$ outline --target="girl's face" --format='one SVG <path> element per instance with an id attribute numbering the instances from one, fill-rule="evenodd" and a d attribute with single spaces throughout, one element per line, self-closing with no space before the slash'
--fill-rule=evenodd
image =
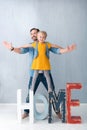
<path id="1" fill-rule="evenodd" d="M 45 34 L 42 33 L 38 33 L 37 37 L 38 41 L 42 43 L 45 42 L 46 37 Z"/>

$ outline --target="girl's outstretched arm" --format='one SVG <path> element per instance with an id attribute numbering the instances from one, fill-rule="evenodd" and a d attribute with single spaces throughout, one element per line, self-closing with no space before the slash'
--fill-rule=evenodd
<path id="1" fill-rule="evenodd" d="M 25 44 L 20 47 L 21 48 L 28 48 L 33 47 L 32 44 Z"/>
<path id="2" fill-rule="evenodd" d="M 59 48 L 62 49 L 64 48 L 56 44 L 51 44 L 51 47 L 55 48 Z"/>

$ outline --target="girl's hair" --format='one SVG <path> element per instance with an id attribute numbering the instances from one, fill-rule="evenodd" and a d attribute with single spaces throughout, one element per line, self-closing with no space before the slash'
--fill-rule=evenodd
<path id="1" fill-rule="evenodd" d="M 44 31 L 39 31 L 38 34 L 40 33 L 44 34 L 45 37 L 47 37 L 47 33 Z"/>

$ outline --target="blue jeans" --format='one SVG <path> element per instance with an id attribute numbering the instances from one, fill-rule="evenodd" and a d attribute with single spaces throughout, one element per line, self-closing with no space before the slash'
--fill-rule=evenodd
<path id="1" fill-rule="evenodd" d="M 34 89 L 34 94 L 35 94 L 38 87 L 41 81 L 48 92 L 48 87 L 46 79 L 43 73 L 39 73 L 39 74 L 36 81 Z M 50 76 L 52 87 L 52 91 L 55 90 L 53 79 L 51 73 L 49 74 Z M 30 77 L 28 88 L 29 89 L 30 89 L 32 82 L 33 77 Z M 26 98 L 26 103 L 29 103 L 29 92 Z M 27 109 L 25 109 L 24 112 L 29 113 L 29 110 Z"/>

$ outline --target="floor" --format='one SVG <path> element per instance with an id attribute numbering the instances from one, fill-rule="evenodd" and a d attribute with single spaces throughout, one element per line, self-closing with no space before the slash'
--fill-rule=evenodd
<path id="1" fill-rule="evenodd" d="M 18 123 L 17 118 L 17 108 L 16 104 L 0 104 L 0 130 L 87 130 L 87 104 L 82 104 L 78 107 L 76 107 L 72 108 L 72 115 L 76 115 L 77 117 L 77 115 L 81 116 L 82 120 L 82 124 L 72 124 L 62 123 L 61 120 L 60 121 L 54 113 L 53 114 L 53 123 L 49 124 L 48 125 L 48 121 L 47 119 L 43 120 L 35 121 L 35 123 L 31 125 L 29 124 L 29 120 L 28 118 L 24 119 L 23 119 L 21 124 Z"/>

